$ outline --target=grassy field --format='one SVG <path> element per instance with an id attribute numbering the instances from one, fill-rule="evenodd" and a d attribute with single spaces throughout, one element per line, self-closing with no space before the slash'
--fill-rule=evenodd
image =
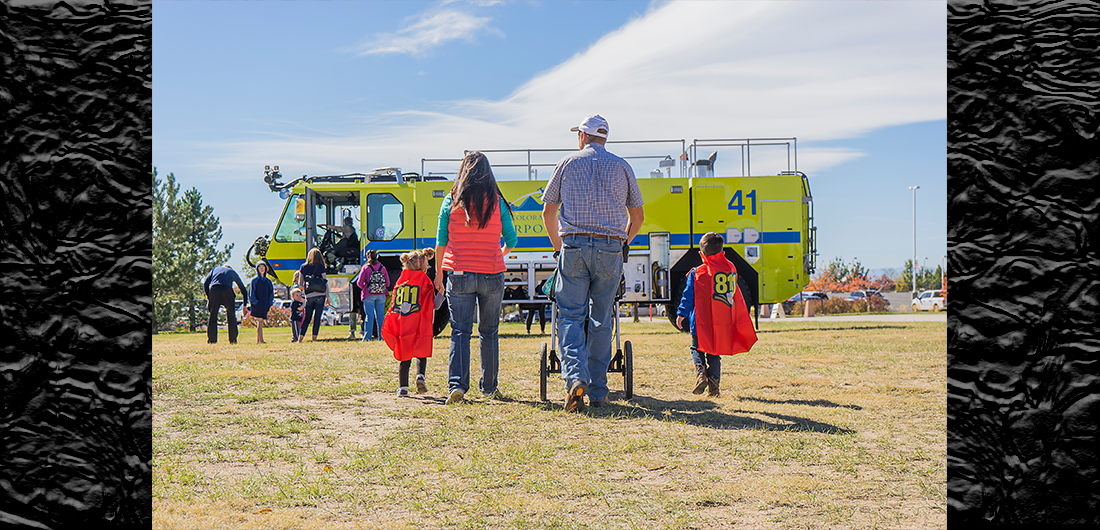
<path id="1" fill-rule="evenodd" d="M 623 338 L 633 343 L 635 399 L 622 400 L 622 374 L 610 374 L 611 404 L 579 414 L 564 413 L 561 380 L 552 374 L 550 402 L 538 401 L 538 350 L 546 336 L 526 335 L 522 324 L 501 325 L 500 401 L 485 399 L 476 391 L 479 368 L 474 344 L 473 387 L 464 405 L 445 407 L 448 330 L 436 340 L 427 371 L 429 394 L 400 399 L 395 396 L 397 363 L 382 343 L 345 342 L 346 326 L 323 328 L 320 342 L 290 345 L 287 328 L 265 329 L 266 345 L 255 345 L 255 330 L 242 330 L 239 344 L 206 344 L 205 334 L 154 334 L 154 528 L 685 528 L 945 528 L 945 323 L 777 322 L 761 320 L 760 340 L 751 352 L 723 358 L 722 396 L 713 400 L 689 393 L 695 379 L 688 351 L 690 338 L 662 322 L 623 323 Z"/>

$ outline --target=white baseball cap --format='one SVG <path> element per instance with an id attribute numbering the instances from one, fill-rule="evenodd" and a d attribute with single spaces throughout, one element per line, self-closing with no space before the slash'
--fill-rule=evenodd
<path id="1" fill-rule="evenodd" d="M 583 131 L 587 134 L 604 138 L 606 138 L 609 131 L 609 126 L 606 120 L 599 115 L 593 115 L 582 121 L 581 124 L 570 129 L 573 132 Z"/>

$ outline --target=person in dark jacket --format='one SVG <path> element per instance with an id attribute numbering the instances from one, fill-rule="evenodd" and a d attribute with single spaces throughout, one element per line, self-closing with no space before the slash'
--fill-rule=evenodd
<path id="1" fill-rule="evenodd" d="M 239 287 L 243 300 L 247 303 L 248 297 L 248 291 L 240 277 L 229 265 L 214 268 L 203 280 L 203 288 L 208 300 L 209 316 L 207 328 L 208 342 L 212 344 L 217 343 L 217 321 L 219 308 L 224 306 L 226 310 L 229 336 L 229 342 L 234 345 L 237 341 L 238 331 L 238 325 L 235 312 L 235 294 L 232 287 L 235 283 Z"/>
<path id="2" fill-rule="evenodd" d="M 300 288 L 294 287 L 291 292 L 292 302 L 290 308 L 290 314 L 292 337 L 291 343 L 297 343 L 302 333 L 301 329 L 303 321 L 303 317 L 302 308 L 304 307 L 305 299 Z M 296 285 L 300 282 L 293 282 Z"/>
<path id="3" fill-rule="evenodd" d="M 256 265 L 257 276 L 251 282 L 249 291 L 250 313 L 256 320 L 257 326 L 257 344 L 264 344 L 263 333 L 263 327 L 268 315 L 268 313 L 274 301 L 274 292 L 273 283 L 267 277 L 268 269 L 266 264 L 262 261 Z"/>
<path id="4" fill-rule="evenodd" d="M 319 331 L 322 312 L 328 304 L 329 287 L 326 274 L 326 269 L 321 251 L 317 248 L 313 248 L 309 252 L 305 263 L 299 268 L 300 277 L 298 287 L 302 290 L 306 298 L 302 327 L 299 342 L 303 342 L 311 320 L 313 325 L 312 340 L 316 342 Z M 310 289 L 309 285 L 315 285 L 316 289 Z"/>
<path id="5" fill-rule="evenodd" d="M 526 324 L 527 334 L 530 334 L 532 324 L 536 314 L 537 314 L 539 321 L 541 333 L 545 335 L 546 317 L 545 310 L 547 306 L 544 304 L 520 304 L 519 309 L 526 312 Z M 543 279 L 536 288 L 536 293 L 541 293 L 547 280 Z"/>

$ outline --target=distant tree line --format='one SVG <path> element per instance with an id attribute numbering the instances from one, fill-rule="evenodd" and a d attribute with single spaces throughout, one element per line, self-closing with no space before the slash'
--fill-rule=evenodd
<path id="1" fill-rule="evenodd" d="M 214 266 L 225 263 L 231 254 L 233 245 L 229 244 L 218 250 L 218 244 L 223 236 L 219 218 L 213 215 L 213 207 L 203 204 L 201 193 L 194 187 L 182 192 L 172 172 L 163 180 L 159 179 L 155 166 L 152 172 L 154 196 L 153 215 L 153 251 L 152 262 L 154 309 L 153 321 L 154 331 L 171 327 L 186 308 L 190 330 L 195 331 L 195 308 L 205 297 L 202 287 L 202 279 Z"/>
<path id="2" fill-rule="evenodd" d="M 856 258 L 846 264 L 841 257 L 836 257 L 826 265 L 824 269 L 813 276 L 805 289 L 815 291 L 837 292 L 874 289 L 882 291 L 911 291 L 913 283 L 913 260 L 907 260 L 903 269 L 899 274 L 890 268 L 878 276 L 873 275 Z M 942 269 L 938 264 L 935 269 L 921 268 L 916 271 L 917 290 L 941 288 L 943 273 Z"/>

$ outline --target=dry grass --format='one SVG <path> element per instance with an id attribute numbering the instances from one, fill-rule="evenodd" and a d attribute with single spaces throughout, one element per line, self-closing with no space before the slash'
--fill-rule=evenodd
<path id="1" fill-rule="evenodd" d="M 632 341 L 635 358 L 635 399 L 623 401 L 621 374 L 611 374 L 611 406 L 576 415 L 564 413 L 560 379 L 551 379 L 552 402 L 538 402 L 538 348 L 545 337 L 523 335 L 522 324 L 502 324 L 500 401 L 484 399 L 473 389 L 466 405 L 445 407 L 447 335 L 437 339 L 428 368 L 429 395 L 396 399 L 396 363 L 383 344 L 328 340 L 291 346 L 286 329 L 265 329 L 266 346 L 247 343 L 254 335 L 243 331 L 239 345 L 206 345 L 204 333 L 154 336 L 154 528 L 945 528 L 945 323 L 761 322 L 760 340 L 752 352 L 723 359 L 722 397 L 708 400 L 689 393 L 695 379 L 687 349 L 690 338 L 664 323 L 623 323 L 623 338 Z M 324 328 L 321 337 L 344 337 L 346 327 Z M 475 352 L 473 387 L 479 374 Z"/>

